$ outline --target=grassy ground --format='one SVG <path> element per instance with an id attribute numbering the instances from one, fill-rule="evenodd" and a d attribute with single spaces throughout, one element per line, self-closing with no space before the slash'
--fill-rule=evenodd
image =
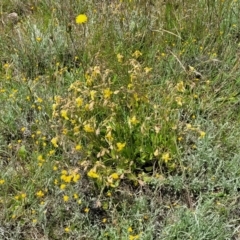
<path id="1" fill-rule="evenodd" d="M 0 4 L 0 66 L 0 239 L 87 239 L 140 239 L 144 240 L 157 239 L 171 240 L 180 239 L 213 240 L 240 239 L 240 201 L 239 197 L 240 185 L 240 128 L 239 91 L 240 81 L 239 59 L 240 53 L 239 2 L 234 0 L 164 1 L 128 0 L 98 1 L 2 0 Z"/>

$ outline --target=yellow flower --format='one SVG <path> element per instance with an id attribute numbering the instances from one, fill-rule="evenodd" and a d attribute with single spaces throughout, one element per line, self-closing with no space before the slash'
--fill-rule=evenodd
<path id="1" fill-rule="evenodd" d="M 87 173 L 88 177 L 93 178 L 99 178 L 99 176 L 94 169 L 92 169 Z"/>
<path id="2" fill-rule="evenodd" d="M 94 129 L 89 125 L 91 124 L 85 124 L 84 127 L 84 131 L 89 133 L 94 132 Z"/>
<path id="3" fill-rule="evenodd" d="M 104 90 L 103 93 L 105 99 L 110 98 L 111 94 L 112 96 L 112 90 L 111 92 L 110 88 L 108 88 Z"/>
<path id="4" fill-rule="evenodd" d="M 119 63 L 122 63 L 123 59 L 123 54 L 122 56 L 119 52 L 117 55 L 117 59 Z"/>
<path id="5" fill-rule="evenodd" d="M 180 81 L 176 86 L 177 91 L 180 92 L 184 92 L 185 91 L 185 87 L 184 86 L 183 81 Z"/>
<path id="6" fill-rule="evenodd" d="M 72 179 L 72 177 L 70 174 L 69 176 L 65 175 L 61 175 L 60 179 L 67 183 L 70 183 Z"/>
<path id="7" fill-rule="evenodd" d="M 22 199 L 26 198 L 27 194 L 26 196 L 26 193 L 22 193 L 21 196 Z"/>
<path id="8" fill-rule="evenodd" d="M 69 120 L 68 116 L 67 115 L 67 110 L 61 110 L 61 115 L 65 120 Z"/>
<path id="9" fill-rule="evenodd" d="M 113 196 L 112 195 L 110 191 L 108 191 L 106 195 L 109 197 Z"/>
<path id="10" fill-rule="evenodd" d="M 191 72 L 195 72 L 196 71 L 195 68 L 189 65 L 189 71 Z"/>
<path id="11" fill-rule="evenodd" d="M 122 151 L 126 144 L 127 143 L 123 143 L 119 142 L 117 144 L 117 150 L 118 152 Z"/>
<path id="12" fill-rule="evenodd" d="M 53 166 L 53 171 L 57 171 L 58 169 L 58 167 L 57 166 Z"/>
<path id="13" fill-rule="evenodd" d="M 5 180 L 4 179 L 0 179 L 0 185 L 4 184 L 5 182 Z"/>
<path id="14" fill-rule="evenodd" d="M 70 228 L 68 227 L 67 226 L 64 230 L 66 231 L 64 232 L 70 232 Z"/>
<path id="15" fill-rule="evenodd" d="M 4 70 L 5 69 L 9 68 L 10 65 L 7 63 L 3 65 Z"/>
<path id="16" fill-rule="evenodd" d="M 112 134 L 111 136 L 111 131 L 110 131 L 104 136 L 106 137 L 108 141 L 112 141 L 113 139 Z"/>
<path id="17" fill-rule="evenodd" d="M 82 147 L 79 143 L 77 146 L 76 144 L 75 150 L 79 151 L 80 149 L 81 151 Z"/>
<path id="18" fill-rule="evenodd" d="M 77 183 L 76 182 L 80 179 L 80 174 L 74 174 L 73 177 L 73 182 Z"/>
<path id="19" fill-rule="evenodd" d="M 152 72 L 152 68 L 146 67 L 144 68 L 145 72 L 145 73 L 149 73 L 151 70 Z"/>
<path id="20" fill-rule="evenodd" d="M 200 137 L 198 138 L 204 138 L 206 134 L 204 131 L 199 131 Z"/>
<path id="21" fill-rule="evenodd" d="M 81 24 L 87 22 L 88 19 L 86 15 L 85 14 L 81 14 L 76 17 L 76 22 L 77 24 Z"/>
<path id="22" fill-rule="evenodd" d="M 171 160 L 170 155 L 169 153 L 164 153 L 162 156 L 162 160 L 166 163 L 170 160 Z"/>
<path id="23" fill-rule="evenodd" d="M 179 106 L 182 106 L 183 105 L 182 100 L 182 98 L 180 97 L 176 97 L 175 100 Z"/>
<path id="24" fill-rule="evenodd" d="M 57 141 L 58 143 L 58 137 L 53 137 L 55 138 L 52 138 L 51 142 L 56 149 L 58 146 Z"/>
<path id="25" fill-rule="evenodd" d="M 138 102 L 140 99 L 138 94 L 136 93 L 134 93 L 133 96 L 136 102 Z"/>
<path id="26" fill-rule="evenodd" d="M 130 235 L 129 238 L 129 240 L 134 240 L 139 239 L 139 235 Z"/>
<path id="27" fill-rule="evenodd" d="M 45 161 L 42 155 L 39 155 L 37 158 L 38 161 L 40 162 L 44 162 Z"/>
<path id="28" fill-rule="evenodd" d="M 79 97 L 77 99 L 76 97 L 76 101 L 75 99 L 77 106 L 78 107 L 82 106 L 83 102 L 83 99 Z"/>
<path id="29" fill-rule="evenodd" d="M 37 222 L 37 219 L 33 219 L 32 222 L 34 224 L 38 223 Z"/>
<path id="30" fill-rule="evenodd" d="M 130 119 L 130 123 L 134 125 L 136 125 L 138 122 L 139 124 L 139 122 L 136 117 L 135 115 L 131 118 Z"/>
<path id="31" fill-rule="evenodd" d="M 142 55 L 142 53 L 138 50 L 137 50 L 131 55 L 137 59 L 138 57 Z"/>
<path id="32" fill-rule="evenodd" d="M 69 200 L 69 196 L 65 195 L 63 197 L 64 202 L 68 202 Z"/>
<path id="33" fill-rule="evenodd" d="M 39 129 L 37 132 L 36 130 L 36 134 L 39 135 L 42 133 Z"/>
<path id="34" fill-rule="evenodd" d="M 112 179 L 117 180 L 119 179 L 119 175 L 116 173 L 112 173 L 110 176 Z"/>
<path id="35" fill-rule="evenodd" d="M 79 128 L 79 126 L 75 126 L 73 129 L 74 133 L 74 135 L 78 135 L 80 133 Z"/>
<path id="36" fill-rule="evenodd" d="M 84 211 L 86 213 L 88 213 L 90 209 L 89 208 L 85 208 Z"/>
<path id="37" fill-rule="evenodd" d="M 42 38 L 40 37 L 36 37 L 36 41 L 41 42 L 42 40 Z"/>
<path id="38" fill-rule="evenodd" d="M 68 131 L 65 127 L 62 131 L 62 132 L 65 136 L 68 132 Z"/>
<path id="39" fill-rule="evenodd" d="M 61 190 L 64 190 L 66 188 L 66 184 L 61 184 L 60 187 Z"/>
<path id="40" fill-rule="evenodd" d="M 37 192 L 36 195 L 36 196 L 40 198 L 44 196 L 43 190 L 42 192 L 41 190 Z"/>
<path id="41" fill-rule="evenodd" d="M 74 199 L 78 199 L 79 198 L 78 194 L 74 193 L 73 195 Z"/>
<path id="42" fill-rule="evenodd" d="M 19 200 L 20 196 L 17 195 L 15 196 L 14 197 L 15 200 Z"/>
<path id="43" fill-rule="evenodd" d="M 43 99 L 39 97 L 37 98 L 37 102 L 42 103 L 43 101 Z"/>

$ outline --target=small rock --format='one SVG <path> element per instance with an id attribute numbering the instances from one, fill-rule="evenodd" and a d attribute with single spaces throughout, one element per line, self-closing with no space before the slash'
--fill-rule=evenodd
<path id="1" fill-rule="evenodd" d="M 17 23 L 19 18 L 17 13 L 15 12 L 8 14 L 6 18 L 6 21 L 7 23 L 11 23 L 16 24 Z"/>

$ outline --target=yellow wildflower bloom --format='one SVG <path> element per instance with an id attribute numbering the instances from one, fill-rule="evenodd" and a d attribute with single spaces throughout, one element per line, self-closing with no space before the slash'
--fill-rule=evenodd
<path id="1" fill-rule="evenodd" d="M 40 198 L 44 196 L 43 190 L 42 192 L 41 190 L 37 192 L 36 195 L 36 196 Z"/>
<path id="2" fill-rule="evenodd" d="M 83 99 L 79 97 L 77 99 L 76 97 L 76 101 L 75 99 L 77 106 L 78 107 L 82 106 L 83 102 Z"/>
<path id="3" fill-rule="evenodd" d="M 45 161 L 42 155 L 39 155 L 37 158 L 38 161 L 40 162 L 44 162 Z"/>
<path id="4" fill-rule="evenodd" d="M 146 67 L 144 68 L 145 72 L 145 73 L 149 73 L 151 70 L 152 72 L 152 68 Z"/>
<path id="5" fill-rule="evenodd" d="M 89 208 L 85 208 L 84 211 L 86 213 L 88 213 L 90 209 Z"/>
<path id="6" fill-rule="evenodd" d="M 63 197 L 64 202 L 68 202 L 69 200 L 69 196 L 65 195 Z"/>
<path id="7" fill-rule="evenodd" d="M 4 179 L 0 179 L 0 185 L 4 184 L 5 182 L 5 180 Z"/>
<path id="8" fill-rule="evenodd" d="M 117 55 L 117 59 L 119 63 L 122 63 L 123 59 L 123 54 L 122 56 L 119 52 Z"/>
<path id="9" fill-rule="evenodd" d="M 199 131 L 200 137 L 198 138 L 204 138 L 206 134 L 204 131 Z"/>
<path id="10" fill-rule="evenodd" d="M 77 146 L 76 144 L 75 150 L 79 151 L 80 149 L 81 151 L 82 147 L 79 143 Z"/>
<path id="11" fill-rule="evenodd" d="M 65 127 L 62 131 L 62 132 L 65 136 L 68 132 L 68 131 Z"/>
<path id="12" fill-rule="evenodd" d="M 104 90 L 103 93 L 104 98 L 106 99 L 110 98 L 113 92 L 109 89 L 111 88 L 108 88 Z"/>
<path id="13" fill-rule="evenodd" d="M 117 180 L 119 179 L 119 175 L 116 173 L 112 173 L 110 176 L 112 179 Z"/>
<path id="14" fill-rule="evenodd" d="M 43 101 L 43 99 L 39 97 L 37 98 L 37 102 L 42 103 Z"/>
<path id="15" fill-rule="evenodd" d="M 196 71 L 195 68 L 189 65 L 189 71 L 192 72 Z"/>
<path id="16" fill-rule="evenodd" d="M 129 240 L 134 240 L 139 239 L 139 235 L 130 235 L 129 238 Z"/>
<path id="17" fill-rule="evenodd" d="M 70 228 L 68 227 L 67 227 L 63 230 L 68 233 L 69 231 L 70 233 Z"/>
<path id="18" fill-rule="evenodd" d="M 91 124 L 85 124 L 84 127 L 84 131 L 89 133 L 94 132 L 94 129 L 89 125 Z"/>
<path id="19" fill-rule="evenodd" d="M 138 59 L 140 55 L 141 57 L 142 53 L 138 50 L 137 50 L 131 55 L 137 59 L 137 57 Z"/>
<path id="20" fill-rule="evenodd" d="M 78 135 L 80 133 L 79 128 L 79 126 L 75 126 L 73 129 L 74 133 L 74 135 Z"/>
<path id="21" fill-rule="evenodd" d="M 131 118 L 130 119 L 130 123 L 134 125 L 136 125 L 138 122 L 139 124 L 139 122 L 136 117 L 135 115 Z"/>
<path id="22" fill-rule="evenodd" d="M 76 183 L 80 178 L 80 174 L 74 174 L 73 177 L 72 181 L 73 179 L 73 183 L 74 181 Z"/>
<path id="23" fill-rule="evenodd" d="M 27 193 L 22 193 L 21 196 L 22 199 L 25 199 L 27 195 L 25 194 Z"/>
<path id="24" fill-rule="evenodd" d="M 113 139 L 112 134 L 111 136 L 111 131 L 110 131 L 104 136 L 110 141 L 114 140 Z"/>
<path id="25" fill-rule="evenodd" d="M 99 178 L 99 176 L 94 169 L 92 169 L 87 173 L 88 177 L 93 178 Z"/>
<path id="26" fill-rule="evenodd" d="M 70 175 L 66 176 L 68 175 L 61 175 L 60 179 L 67 183 L 70 183 L 72 179 L 72 176 Z"/>
<path id="27" fill-rule="evenodd" d="M 95 96 L 97 92 L 98 91 L 92 90 L 91 89 L 90 94 L 91 100 L 94 100 L 95 98 Z"/>
<path id="28" fill-rule="evenodd" d="M 183 105 L 182 100 L 182 98 L 180 97 L 176 97 L 175 100 L 179 106 L 182 106 Z"/>
<path id="29" fill-rule="evenodd" d="M 74 193 L 73 195 L 74 199 L 78 199 L 79 198 L 78 194 Z"/>
<path id="30" fill-rule="evenodd" d="M 58 137 L 53 137 L 55 138 L 52 138 L 51 142 L 56 149 L 58 146 L 57 141 L 58 143 Z"/>
<path id="31" fill-rule="evenodd" d="M 85 14 L 81 14 L 77 16 L 75 20 L 77 24 L 79 24 L 86 23 L 88 19 L 86 15 Z"/>
<path id="32" fill-rule="evenodd" d="M 15 200 L 19 200 L 20 196 L 17 195 L 15 196 L 14 197 Z"/>
<path id="33" fill-rule="evenodd" d="M 67 110 L 61 110 L 61 115 L 65 120 L 69 120 L 68 116 L 67 115 Z"/>
<path id="34" fill-rule="evenodd" d="M 170 160 L 171 160 L 170 155 L 168 152 L 166 154 L 165 152 L 162 156 L 162 160 L 166 163 Z"/>
<path id="35" fill-rule="evenodd" d="M 140 99 L 137 93 L 134 93 L 133 96 L 136 102 L 138 102 Z"/>
<path id="36" fill-rule="evenodd" d="M 10 68 L 8 67 L 11 66 L 7 63 L 6 62 L 3 66 L 4 69 Z"/>
<path id="37" fill-rule="evenodd" d="M 118 152 L 122 151 L 126 144 L 127 143 L 123 143 L 119 142 L 117 144 L 117 150 Z"/>
<path id="38" fill-rule="evenodd" d="M 177 91 L 180 92 L 184 92 L 185 91 L 185 87 L 184 86 L 183 81 L 180 81 L 176 86 Z"/>
<path id="39" fill-rule="evenodd" d="M 36 41 L 39 42 L 43 41 L 42 40 L 42 38 L 40 37 L 36 37 Z"/>
<path id="40" fill-rule="evenodd" d="M 37 222 L 37 219 L 33 219 L 32 222 L 34 224 L 38 223 Z"/>

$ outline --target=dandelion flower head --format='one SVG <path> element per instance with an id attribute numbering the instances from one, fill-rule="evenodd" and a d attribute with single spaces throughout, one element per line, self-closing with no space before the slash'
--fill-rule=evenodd
<path id="1" fill-rule="evenodd" d="M 88 19 L 86 15 L 85 14 L 81 14 L 76 17 L 76 22 L 77 24 L 81 24 L 87 22 Z"/>

